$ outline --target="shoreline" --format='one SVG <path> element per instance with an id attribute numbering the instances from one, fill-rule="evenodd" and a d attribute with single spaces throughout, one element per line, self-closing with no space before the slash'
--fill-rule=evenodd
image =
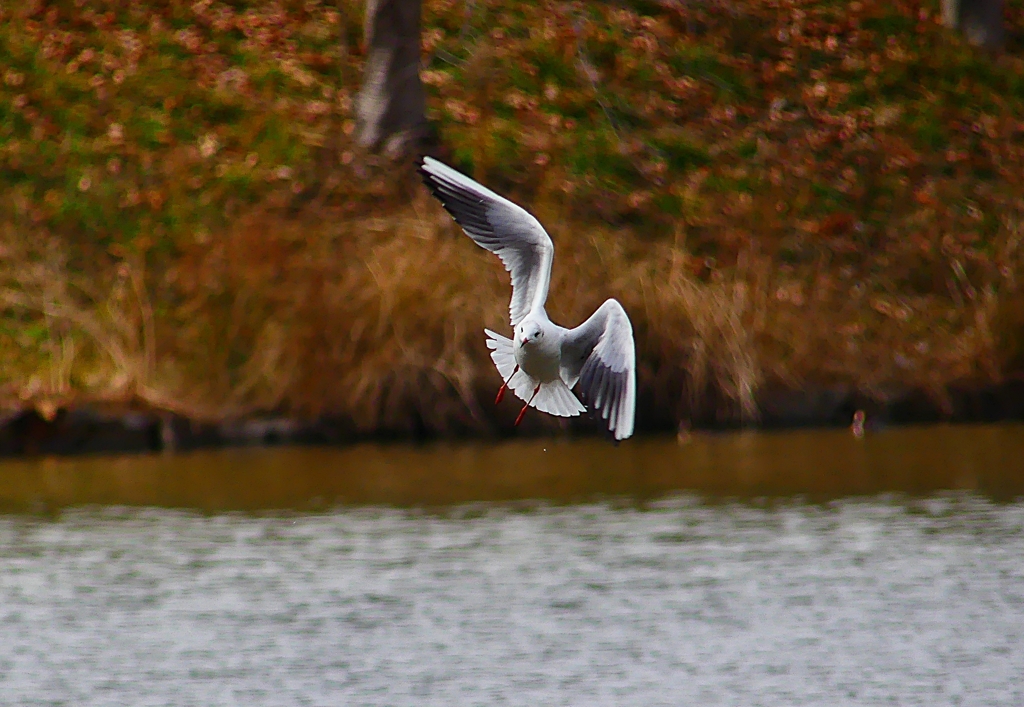
<path id="1" fill-rule="evenodd" d="M 847 425 L 859 409 L 871 424 L 1024 418 L 1024 58 L 1016 41 L 998 58 L 976 51 L 917 5 L 749 2 L 723 14 L 691 5 L 552 7 L 485 1 L 471 13 L 443 1 L 424 3 L 424 77 L 428 115 L 451 164 L 535 213 L 556 242 L 550 317 L 567 325 L 582 321 L 611 295 L 629 312 L 637 341 L 639 432 Z M 249 8 L 144 3 L 97 16 L 17 4 L 0 26 L 0 49 L 9 63 L 0 91 L 0 242 L 0 412 L 0 455 L 209 446 L 279 440 L 430 439 L 538 434 L 597 434 L 596 424 L 556 422 L 530 413 L 521 429 L 511 427 L 518 406 L 491 407 L 497 384 L 480 332 L 507 322 L 508 278 L 495 258 L 472 245 L 423 188 L 411 165 L 364 154 L 356 143 L 354 103 L 363 66 L 358 5 Z M 1012 37 L 1024 36 L 1024 15 L 1006 13 Z M 551 53 L 551 32 L 576 51 Z"/>
<path id="2" fill-rule="evenodd" d="M 595 422 L 582 417 L 571 422 L 539 414 L 528 417 L 520 429 L 514 428 L 504 407 L 478 423 L 475 428 L 442 434 L 424 428 L 359 431 L 349 418 L 327 415 L 314 418 L 279 416 L 254 416 L 216 422 L 198 420 L 163 411 L 122 406 L 84 404 L 70 409 L 59 408 L 48 421 L 34 408 L 10 410 L 0 416 L 0 459 L 109 454 L 168 453 L 239 447 L 308 446 L 342 446 L 366 442 L 401 443 L 555 437 L 601 437 L 603 432 Z M 705 419 L 673 425 L 671 411 L 644 409 L 638 411 L 636 436 L 676 434 L 683 445 L 691 432 L 724 432 L 744 429 L 764 432 L 806 429 L 835 429 L 849 426 L 855 411 L 865 411 L 867 432 L 876 432 L 891 427 L 927 424 L 986 424 L 1024 421 L 1024 377 L 997 384 L 950 389 L 944 406 L 920 391 L 910 391 L 885 402 L 836 387 L 768 393 L 760 401 L 760 420 L 742 425 L 733 419 L 721 420 Z M 641 400 L 652 392 L 640 390 Z"/>

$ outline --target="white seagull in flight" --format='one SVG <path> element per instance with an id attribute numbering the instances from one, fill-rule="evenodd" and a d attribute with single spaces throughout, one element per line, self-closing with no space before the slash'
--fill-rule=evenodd
<path id="1" fill-rule="evenodd" d="M 500 258 L 511 276 L 513 290 L 509 309 L 514 340 L 485 329 L 491 357 L 504 382 L 497 395 L 496 405 L 509 388 L 526 403 L 514 424 L 519 425 L 528 407 L 562 417 L 577 416 L 587 409 L 570 390 L 578 384 L 582 398 L 599 411 L 616 441 L 630 437 L 634 430 L 636 386 L 635 348 L 631 323 L 621 304 L 614 299 L 607 299 L 587 321 L 571 330 L 550 322 L 544 307 L 548 292 L 553 254 L 553 242 L 536 218 L 527 211 L 439 161 L 425 156 L 420 170 L 426 185 L 471 239 Z"/>

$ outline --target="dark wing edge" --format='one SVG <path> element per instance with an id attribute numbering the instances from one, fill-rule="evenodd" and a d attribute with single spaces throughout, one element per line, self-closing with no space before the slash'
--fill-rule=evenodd
<path id="1" fill-rule="evenodd" d="M 578 386 L 585 403 L 594 408 L 607 423 L 609 430 L 617 441 L 627 438 L 633 434 L 635 422 L 636 375 L 635 348 L 631 324 L 624 310 L 616 300 L 610 298 L 583 325 L 569 332 L 570 341 L 565 355 L 575 356 L 577 361 L 583 359 L 578 375 Z M 567 373 L 571 376 L 575 373 L 570 369 Z"/>
<path id="2" fill-rule="evenodd" d="M 452 217 L 478 244 L 493 251 L 502 244 L 496 239 L 493 226 L 488 219 L 489 195 L 477 193 L 466 185 L 453 182 L 435 171 L 428 171 L 425 161 L 417 168 L 424 182 L 432 194 Z"/>
<path id="3" fill-rule="evenodd" d="M 542 304 L 547 295 L 553 251 L 551 240 L 539 222 L 529 212 L 450 167 L 430 157 L 423 157 L 418 170 L 427 188 L 472 240 L 482 247 L 498 255 L 511 277 L 513 290 L 509 308 L 511 326 L 517 325 L 539 298 Z"/>

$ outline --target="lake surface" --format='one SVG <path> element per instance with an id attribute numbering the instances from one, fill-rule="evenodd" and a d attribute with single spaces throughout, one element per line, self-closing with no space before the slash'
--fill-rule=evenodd
<path id="1" fill-rule="evenodd" d="M 857 441 L 838 433 L 715 436 L 680 445 L 668 440 L 642 440 L 615 448 L 592 442 L 532 440 L 493 446 L 367 447 L 339 450 L 241 450 L 182 456 L 46 460 L 0 464 L 0 500 L 11 512 L 0 516 L 0 705 L 1021 705 L 1024 701 L 1024 505 L 1021 496 L 1024 427 L 896 429 Z"/>
<path id="2" fill-rule="evenodd" d="M 998 501 L 1024 497 L 1024 424 L 980 426 L 938 426 L 892 429 L 858 439 L 846 430 L 761 433 L 697 434 L 681 445 L 675 438 L 636 439 L 616 446 L 602 440 L 530 439 L 497 443 L 364 444 L 338 448 L 239 448 L 172 455 L 87 456 L 0 462 L 0 511 L 47 513 L 71 506 L 120 504 L 198 509 L 209 511 L 286 509 L 323 510 L 341 505 L 383 505 L 405 507 L 441 507 L 467 503 L 544 499 L 559 503 L 582 502 L 609 497 L 654 499 L 683 490 L 720 497 L 802 496 L 812 501 L 888 492 L 920 494 L 951 490 L 975 491 Z"/>

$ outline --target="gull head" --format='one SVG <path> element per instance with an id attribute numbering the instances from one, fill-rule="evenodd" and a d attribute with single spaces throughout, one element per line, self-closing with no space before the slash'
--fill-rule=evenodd
<path id="1" fill-rule="evenodd" d="M 538 322 L 527 320 L 520 323 L 516 332 L 518 341 L 522 345 L 526 345 L 535 344 L 543 338 L 544 334 L 543 330 Z"/>

